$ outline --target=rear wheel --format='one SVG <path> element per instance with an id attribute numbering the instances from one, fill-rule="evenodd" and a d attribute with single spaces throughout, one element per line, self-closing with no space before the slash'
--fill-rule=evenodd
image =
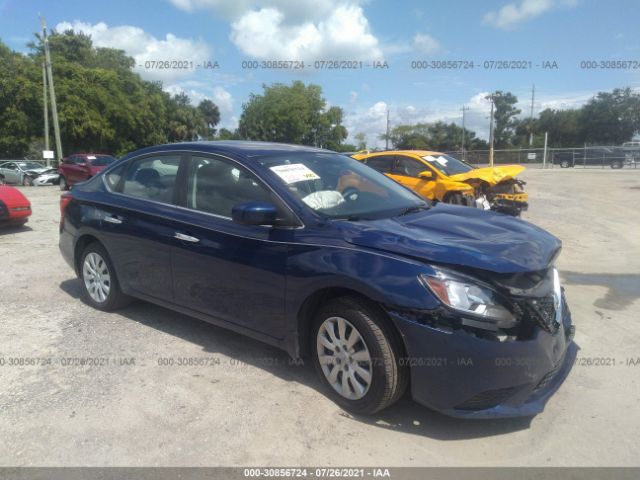
<path id="1" fill-rule="evenodd" d="M 400 364 L 402 349 L 399 341 L 389 326 L 383 314 L 365 302 L 352 297 L 341 297 L 327 303 L 316 315 L 313 332 L 313 360 L 318 374 L 330 397 L 343 408 L 357 414 L 372 414 L 389 406 L 399 399 L 404 392 L 408 382 L 408 369 Z"/>
<path id="2" fill-rule="evenodd" d="M 620 169 L 624 166 L 623 165 L 621 161 L 613 161 L 611 164 L 611 168 L 614 169 Z"/>
<path id="3" fill-rule="evenodd" d="M 68 190 L 68 186 L 66 180 L 64 176 L 60 175 L 59 178 L 59 186 L 60 190 L 64 191 Z"/>
<path id="4" fill-rule="evenodd" d="M 568 168 L 570 165 L 568 160 L 562 160 L 560 164 L 561 168 Z"/>
<path id="5" fill-rule="evenodd" d="M 80 268 L 80 276 L 83 284 L 85 296 L 88 303 L 95 308 L 106 311 L 114 310 L 123 306 L 130 302 L 130 298 L 122 293 L 116 275 L 109 257 L 106 251 L 102 245 L 96 242 L 87 246 L 82 254 Z"/>

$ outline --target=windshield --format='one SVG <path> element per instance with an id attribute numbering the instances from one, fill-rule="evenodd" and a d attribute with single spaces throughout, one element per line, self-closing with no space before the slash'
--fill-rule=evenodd
<path id="1" fill-rule="evenodd" d="M 104 166 L 108 165 L 112 163 L 117 160 L 113 157 L 108 155 L 97 155 L 93 156 L 89 156 L 87 157 L 92 166 Z"/>
<path id="2" fill-rule="evenodd" d="M 442 154 L 437 154 L 433 155 L 428 155 L 421 157 L 425 160 L 433 167 L 448 176 L 467 172 L 473 170 L 473 167 L 460 160 L 448 155 Z"/>
<path id="3" fill-rule="evenodd" d="M 43 165 L 35 162 L 18 162 L 18 166 L 19 165 L 21 169 L 26 170 L 39 168 L 43 168 Z"/>
<path id="4" fill-rule="evenodd" d="M 384 175 L 353 159 L 339 154 L 298 152 L 275 157 L 263 157 L 258 161 L 270 170 L 273 176 L 311 209 L 329 218 L 354 220 L 388 218 L 428 205 L 424 200 Z"/>

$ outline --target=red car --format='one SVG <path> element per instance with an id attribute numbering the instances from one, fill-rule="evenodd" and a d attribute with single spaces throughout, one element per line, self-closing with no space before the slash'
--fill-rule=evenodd
<path id="1" fill-rule="evenodd" d="M 64 158 L 58 168 L 58 172 L 60 176 L 59 185 L 61 190 L 67 190 L 75 184 L 87 180 L 102 170 L 117 159 L 112 156 L 104 154 L 82 153 L 80 154 L 74 154 Z"/>
<path id="2" fill-rule="evenodd" d="M 25 224 L 32 213 L 30 202 L 27 199 L 18 189 L 7 185 L 0 185 L 0 225 L 21 225 Z"/>

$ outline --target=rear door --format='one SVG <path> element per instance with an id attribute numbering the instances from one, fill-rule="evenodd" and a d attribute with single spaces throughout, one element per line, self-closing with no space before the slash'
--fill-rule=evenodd
<path id="1" fill-rule="evenodd" d="M 178 212 L 175 225 L 176 243 L 172 263 L 175 298 L 177 304 L 276 338 L 282 338 L 284 321 L 285 266 L 289 246 L 287 242 L 293 233 L 291 229 L 243 225 L 234 222 L 230 216 L 234 205 L 251 201 L 267 201 L 283 207 L 276 196 L 254 174 L 232 160 L 217 155 L 193 155 L 186 171 L 186 186 L 183 201 L 186 210 Z"/>
<path id="2" fill-rule="evenodd" d="M 173 218 L 177 208 L 173 203 L 177 191 L 178 179 L 182 157 L 176 154 L 152 154 L 134 159 L 112 171 L 104 178 L 113 193 L 108 196 L 108 201 L 97 206 L 104 243 L 112 259 L 120 281 L 125 290 L 170 302 L 173 298 L 171 263 L 171 248 L 174 243 L 175 225 Z"/>

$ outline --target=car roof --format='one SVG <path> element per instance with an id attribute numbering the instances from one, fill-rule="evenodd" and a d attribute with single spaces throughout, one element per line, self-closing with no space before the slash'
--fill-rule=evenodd
<path id="1" fill-rule="evenodd" d="M 182 150 L 191 150 L 203 152 L 218 153 L 238 155 L 248 158 L 255 157 L 296 152 L 319 153 L 336 153 L 329 150 L 306 146 L 281 143 L 237 140 L 231 140 L 227 141 L 205 141 L 187 142 L 167 144 L 149 147 L 128 154 L 127 157 L 134 156 L 141 154 L 165 151 Z"/>
<path id="2" fill-rule="evenodd" d="M 419 157 L 430 155 L 441 155 L 444 153 L 435 151 L 423 150 L 389 150 L 386 151 L 371 152 L 367 154 L 356 154 L 352 156 L 355 158 L 366 158 L 374 156 L 385 155 L 404 155 L 421 156 Z"/>

